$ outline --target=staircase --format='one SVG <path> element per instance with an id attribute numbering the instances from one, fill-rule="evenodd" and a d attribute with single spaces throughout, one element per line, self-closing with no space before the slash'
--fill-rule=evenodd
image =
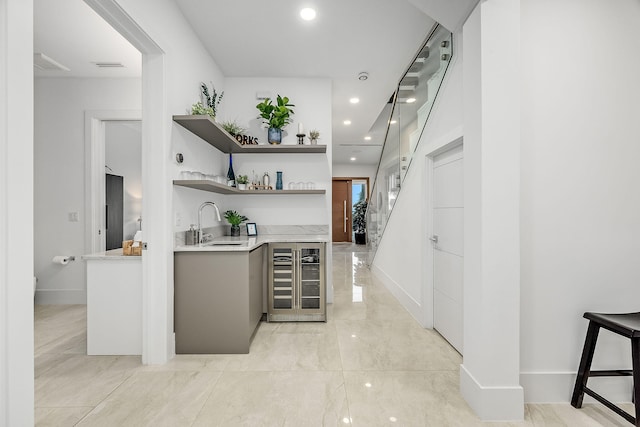
<path id="1" fill-rule="evenodd" d="M 411 165 L 413 155 L 420 142 L 421 137 L 429 124 L 429 117 L 453 54 L 453 34 L 441 26 L 436 25 L 400 80 L 392 100 L 386 135 L 367 209 L 367 247 L 369 254 L 369 263 L 372 262 L 397 199 L 401 191 L 404 178 Z"/>

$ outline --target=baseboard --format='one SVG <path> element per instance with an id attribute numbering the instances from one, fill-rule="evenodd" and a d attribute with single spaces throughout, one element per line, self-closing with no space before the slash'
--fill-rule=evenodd
<path id="1" fill-rule="evenodd" d="M 520 382 L 524 389 L 524 398 L 526 403 L 566 403 L 570 402 L 575 384 L 576 372 L 522 372 L 520 375 Z M 611 401 L 620 403 L 631 401 L 632 385 L 631 377 L 595 377 L 588 380 L 588 386 L 592 389 Z M 585 395 L 583 403 L 596 403 L 595 399 Z"/>
<path id="2" fill-rule="evenodd" d="M 401 286 L 376 265 L 371 265 L 371 271 L 384 285 L 392 294 L 420 325 L 425 326 L 423 310 L 421 304 L 408 294 L 406 292 Z"/>
<path id="3" fill-rule="evenodd" d="M 36 289 L 35 302 L 36 304 L 45 305 L 49 304 L 56 305 L 79 304 L 87 304 L 87 296 L 85 290 L 55 290 L 43 289 L 45 290 Z"/>
<path id="4" fill-rule="evenodd" d="M 482 421 L 522 421 L 524 418 L 524 407 L 523 388 L 520 386 L 492 386 L 490 387 L 482 386 L 465 367 L 464 364 L 460 366 L 460 390 L 463 397 Z"/>

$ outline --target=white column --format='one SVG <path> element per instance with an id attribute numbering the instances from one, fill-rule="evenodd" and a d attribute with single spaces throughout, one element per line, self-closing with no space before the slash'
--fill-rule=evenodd
<path id="1" fill-rule="evenodd" d="M 33 0 L 0 0 L 0 426 L 25 426 L 34 424 L 33 299 L 33 57 Z"/>
<path id="2" fill-rule="evenodd" d="M 465 24 L 463 31 L 465 199 L 464 336 L 465 355 L 461 371 L 461 393 L 482 420 L 522 420 L 524 413 L 523 390 L 519 383 L 520 309 L 520 101 L 519 97 L 520 87 L 519 71 L 520 61 L 520 0 L 487 0 L 480 2 Z"/>

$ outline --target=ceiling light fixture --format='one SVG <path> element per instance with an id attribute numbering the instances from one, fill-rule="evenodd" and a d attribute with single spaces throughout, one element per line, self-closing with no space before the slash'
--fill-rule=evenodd
<path id="1" fill-rule="evenodd" d="M 396 120 L 392 120 L 391 119 L 390 124 L 395 124 L 398 122 Z"/>
<path id="2" fill-rule="evenodd" d="M 360 72 L 358 75 L 358 80 L 362 81 L 366 81 L 369 77 L 369 74 L 366 72 Z"/>
<path id="3" fill-rule="evenodd" d="M 350 159 L 351 161 L 355 161 L 356 159 L 356 157 L 351 157 Z"/>
<path id="4" fill-rule="evenodd" d="M 351 98 L 350 98 L 349 102 L 353 104 L 356 104 L 360 102 L 359 98 L 355 97 Z"/>
<path id="5" fill-rule="evenodd" d="M 350 120 L 346 120 L 342 123 L 345 125 L 350 125 L 351 123 L 351 121 Z"/>
<path id="6" fill-rule="evenodd" d="M 364 140 L 370 141 L 372 138 L 371 136 L 366 136 L 365 135 Z"/>
<path id="7" fill-rule="evenodd" d="M 303 20 L 310 21 L 316 18 L 316 12 L 314 9 L 310 8 L 304 8 L 300 11 L 300 15 Z"/>
<path id="8" fill-rule="evenodd" d="M 414 103 L 416 100 L 416 98 L 408 98 L 407 100 L 406 98 L 406 103 Z"/>

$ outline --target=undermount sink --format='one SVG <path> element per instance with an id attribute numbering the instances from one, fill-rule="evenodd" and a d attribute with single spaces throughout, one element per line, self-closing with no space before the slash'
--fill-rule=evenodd
<path id="1" fill-rule="evenodd" d="M 246 245 L 247 241 L 232 240 L 234 241 L 228 240 L 214 240 L 216 241 L 212 241 L 201 244 L 204 246 L 241 246 Z"/>

